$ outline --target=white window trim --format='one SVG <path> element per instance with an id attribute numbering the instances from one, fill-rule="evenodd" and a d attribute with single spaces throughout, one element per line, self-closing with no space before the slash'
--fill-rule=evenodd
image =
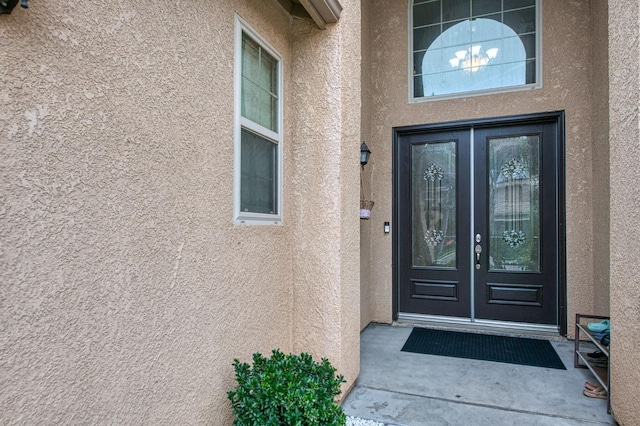
<path id="1" fill-rule="evenodd" d="M 408 60 L 407 68 L 408 78 L 408 99 L 410 104 L 463 98 L 510 92 L 526 91 L 542 88 L 543 75 L 542 58 L 542 4 L 541 0 L 536 0 L 536 83 L 515 86 L 511 86 L 489 89 L 440 95 L 425 97 L 414 97 L 413 56 L 413 6 L 416 0 L 411 0 L 408 3 Z"/>
<path id="2" fill-rule="evenodd" d="M 234 52 L 234 161 L 233 184 L 233 218 L 234 224 L 282 224 L 283 177 L 283 87 L 282 64 L 283 59 L 276 49 L 256 32 L 249 24 L 236 14 L 235 19 Z M 241 116 L 241 96 L 242 36 L 243 32 L 247 33 L 250 37 L 278 61 L 277 69 L 278 77 L 278 131 L 275 132 Z M 269 139 L 277 141 L 277 168 L 276 172 L 277 184 L 277 214 L 271 214 L 247 212 L 240 211 L 241 199 L 240 187 L 241 183 L 241 128 L 253 131 Z"/>

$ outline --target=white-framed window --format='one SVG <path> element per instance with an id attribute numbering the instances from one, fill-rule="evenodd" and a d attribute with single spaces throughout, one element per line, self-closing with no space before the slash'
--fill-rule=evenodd
<path id="1" fill-rule="evenodd" d="M 410 35 L 410 57 L 409 72 L 410 101 L 419 101 L 534 88 L 540 87 L 541 76 L 540 39 L 540 0 L 413 0 L 409 5 Z"/>
<path id="2" fill-rule="evenodd" d="M 240 17 L 236 15 L 235 24 L 235 59 L 234 68 L 235 89 L 234 174 L 234 223 L 281 223 L 282 215 L 282 56 Z"/>

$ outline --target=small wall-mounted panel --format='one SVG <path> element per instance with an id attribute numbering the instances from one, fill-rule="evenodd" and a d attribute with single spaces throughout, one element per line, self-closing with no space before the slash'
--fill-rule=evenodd
<path id="1" fill-rule="evenodd" d="M 527 306 L 534 306 L 541 307 L 543 300 L 543 285 L 517 285 L 507 284 L 487 283 L 487 303 L 492 304 L 518 305 Z"/>
<path id="2" fill-rule="evenodd" d="M 423 281 L 411 280 L 411 298 L 453 301 L 458 301 L 459 297 L 458 287 L 459 283 L 456 281 L 445 282 L 447 281 Z"/>

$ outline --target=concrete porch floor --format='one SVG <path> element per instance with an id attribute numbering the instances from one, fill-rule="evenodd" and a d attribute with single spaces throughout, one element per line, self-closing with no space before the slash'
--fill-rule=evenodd
<path id="1" fill-rule="evenodd" d="M 588 369 L 573 368 L 573 341 L 551 341 L 567 370 L 560 370 L 492 362 L 400 352 L 413 327 L 371 324 L 361 334 L 361 373 L 354 386 L 342 405 L 347 415 L 379 421 L 387 425 L 417 426 L 432 425 L 537 425 L 616 425 L 615 421 L 606 411 L 606 400 L 588 398 L 582 395 L 584 381 L 596 382 Z"/>

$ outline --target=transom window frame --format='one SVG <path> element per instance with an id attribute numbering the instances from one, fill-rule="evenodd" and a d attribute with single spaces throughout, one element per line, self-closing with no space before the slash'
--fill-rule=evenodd
<path id="1" fill-rule="evenodd" d="M 250 25 L 236 13 L 235 17 L 234 40 L 234 160 L 233 183 L 233 224 L 250 224 L 259 225 L 282 224 L 283 188 L 283 75 L 283 56 Z M 247 118 L 242 115 L 242 42 L 243 32 L 277 61 L 277 127 L 275 131 L 267 128 Z M 242 152 L 242 130 L 250 131 L 263 138 L 269 139 L 277 145 L 276 152 L 277 159 L 276 172 L 276 212 L 272 214 L 243 211 L 241 209 Z"/>
<path id="2" fill-rule="evenodd" d="M 535 68 L 536 78 L 536 82 L 522 85 L 501 87 L 496 88 L 429 96 L 415 97 L 414 78 L 414 71 L 413 20 L 413 15 L 414 3 L 423 1 L 425 0 L 408 0 L 408 64 L 407 68 L 408 84 L 408 97 L 409 103 L 415 103 L 430 102 L 442 100 L 465 98 L 470 97 L 511 92 L 526 91 L 543 88 L 542 82 L 543 78 L 542 72 L 543 68 L 542 47 L 542 30 L 543 26 L 542 21 L 542 0 L 535 0 L 536 16 L 536 32 L 535 36 L 536 44 L 536 64 Z"/>

